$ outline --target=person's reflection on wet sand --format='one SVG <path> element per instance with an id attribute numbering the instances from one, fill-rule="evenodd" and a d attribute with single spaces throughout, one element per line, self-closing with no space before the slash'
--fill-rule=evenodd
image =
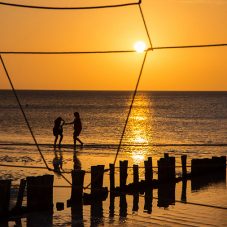
<path id="1" fill-rule="evenodd" d="M 81 170 L 81 163 L 79 159 L 78 158 L 76 149 L 74 149 L 73 158 L 73 162 L 74 164 L 73 169 L 76 170 Z"/>
<path id="2" fill-rule="evenodd" d="M 76 203 L 73 202 L 71 206 L 72 225 L 72 227 L 84 227 L 83 216 L 83 205 L 82 196 L 81 198 L 77 198 L 77 199 Z M 81 170 L 81 163 L 77 156 L 77 152 L 75 147 L 74 149 L 73 154 L 73 170 Z"/>
<path id="3" fill-rule="evenodd" d="M 60 173 L 62 169 L 63 163 L 63 158 L 61 149 L 58 150 L 60 151 L 54 150 L 54 154 L 55 156 L 52 162 L 53 164 L 55 174 L 56 173 Z"/>

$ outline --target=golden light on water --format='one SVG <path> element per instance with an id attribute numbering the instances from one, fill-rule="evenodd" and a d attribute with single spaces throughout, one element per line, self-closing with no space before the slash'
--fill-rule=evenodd
<path id="1" fill-rule="evenodd" d="M 146 47 L 146 46 L 145 42 L 141 41 L 137 41 L 134 45 L 134 49 L 137 51 L 135 52 L 142 53 L 145 51 Z"/>
<path id="2" fill-rule="evenodd" d="M 134 162 L 134 163 L 138 164 L 144 161 L 144 160 L 148 154 L 149 150 L 148 151 L 149 147 L 145 145 L 148 145 L 150 141 L 151 142 L 149 138 L 151 137 L 150 135 L 152 132 L 152 126 L 151 124 L 152 114 L 148 97 L 146 97 L 146 94 L 141 95 L 137 95 L 134 105 L 135 104 L 130 117 L 127 129 L 127 138 L 129 143 L 133 145 L 130 150 L 130 154 Z"/>
<path id="3" fill-rule="evenodd" d="M 137 143 L 139 143 L 143 144 L 149 142 L 146 140 L 147 139 L 140 136 L 137 137 L 133 140 Z"/>
<path id="4" fill-rule="evenodd" d="M 143 121 L 146 120 L 146 117 L 142 116 L 135 116 L 134 119 L 139 121 Z"/>
<path id="5" fill-rule="evenodd" d="M 139 164 L 145 160 L 145 156 L 143 152 L 139 151 L 133 151 L 132 154 L 132 158 L 135 164 Z"/>

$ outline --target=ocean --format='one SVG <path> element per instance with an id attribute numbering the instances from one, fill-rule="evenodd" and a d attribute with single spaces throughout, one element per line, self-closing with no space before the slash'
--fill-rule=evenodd
<path id="1" fill-rule="evenodd" d="M 138 91 L 126 129 L 117 161 L 129 159 L 129 166 L 136 164 L 142 166 L 145 159 L 152 156 L 154 164 L 157 167 L 157 160 L 167 152 L 172 156 L 176 157 L 176 164 L 181 165 L 180 155 L 188 154 L 188 166 L 192 158 L 196 158 L 227 155 L 227 92 L 170 92 Z M 53 152 L 53 144 L 54 140 L 53 131 L 54 120 L 60 116 L 67 122 L 73 121 L 73 112 L 79 112 L 81 117 L 83 129 L 79 138 L 84 142 L 84 148 L 78 147 L 78 159 L 82 169 L 89 171 L 92 165 L 104 164 L 108 169 L 109 163 L 113 163 L 131 102 L 133 92 L 129 91 L 40 91 L 21 90 L 17 93 L 32 130 L 48 164 L 52 166 L 55 157 L 59 155 Z M 221 206 L 227 208 L 226 178 L 225 181 L 209 184 L 201 190 L 195 191 L 191 190 L 190 185 L 187 194 L 189 202 L 206 204 L 208 207 L 185 205 L 177 203 L 163 210 L 154 203 L 152 217 L 148 215 L 142 200 L 140 204 L 140 210 L 135 213 L 132 209 L 132 197 L 127 196 L 128 204 L 128 209 L 126 217 L 121 216 L 120 207 L 116 207 L 117 216 L 109 218 L 109 202 L 104 202 L 102 216 L 95 225 L 116 226 L 123 224 L 127 226 L 146 226 L 150 224 L 169 226 L 184 226 L 186 219 L 189 226 L 202 226 L 208 224 L 214 226 L 227 226 L 225 209 L 216 209 L 208 206 Z M 31 166 L 45 166 L 35 146 L 20 109 L 11 90 L 0 90 L 0 164 L 5 164 Z M 63 169 L 70 172 L 73 167 L 73 125 L 64 125 L 63 130 L 64 137 L 62 143 Z M 0 171 L 1 179 L 12 179 L 14 186 L 18 185 L 20 179 L 27 176 L 48 173 L 46 170 L 42 170 L 5 167 L 1 166 Z M 55 210 L 52 222 L 53 226 L 66 226 L 71 225 L 71 212 L 68 207 L 63 213 Z M 55 189 L 54 201 L 64 200 L 66 203 L 66 197 L 70 195 L 70 190 L 61 189 Z M 80 226 L 89 226 L 93 223 L 90 214 L 90 208 L 84 208 L 84 220 Z M 66 185 L 66 181 L 56 174 L 55 179 L 55 185 Z M 180 200 L 181 185 L 176 187 L 176 200 Z M 218 217 L 215 221 L 209 217 L 210 212 L 216 212 Z M 104 185 L 108 187 L 108 174 L 105 175 Z M 90 176 L 86 176 L 84 184 L 90 183 Z M 132 173 L 130 169 L 128 181 L 132 180 Z M 140 170 L 140 175 L 144 178 L 144 172 Z M 177 169 L 177 175 L 180 175 L 181 169 Z M 27 219 L 22 219 L 23 227 Z"/>
<path id="2" fill-rule="evenodd" d="M 173 144 L 186 144 L 190 145 L 199 144 L 221 144 L 226 141 L 227 125 L 227 92 L 145 92 L 139 91 L 136 97 L 127 127 L 123 143 L 132 145 Z M 118 145 L 131 101 L 132 96 L 132 92 L 126 91 L 18 91 L 18 95 L 33 131 L 39 143 L 53 144 L 53 140 L 52 127 L 55 119 L 60 116 L 67 122 L 71 122 L 75 111 L 79 112 L 82 120 L 83 128 L 81 136 L 85 144 L 107 144 Z M 30 135 L 22 115 L 12 91 L 5 91 L 3 89 L 0 93 L 0 118 L 1 122 L 0 143 L 27 143 L 31 142 Z M 65 125 L 63 144 L 72 144 L 72 127 Z"/>

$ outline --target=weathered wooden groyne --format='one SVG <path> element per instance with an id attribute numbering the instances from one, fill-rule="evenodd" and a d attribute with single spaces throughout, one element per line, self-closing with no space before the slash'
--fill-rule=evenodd
<path id="1" fill-rule="evenodd" d="M 72 183 L 71 190 L 71 196 L 67 202 L 67 206 L 72 208 L 74 214 L 80 215 L 83 209 L 83 205 L 90 205 L 99 207 L 103 200 L 105 200 L 110 192 L 110 206 L 115 196 L 120 196 L 120 201 L 123 209 L 126 202 L 125 195 L 129 194 L 133 195 L 133 209 L 136 210 L 138 205 L 139 194 L 143 194 L 145 198 L 145 203 L 144 207 L 150 212 L 151 208 L 150 204 L 153 196 L 153 189 L 158 189 L 158 206 L 167 207 L 175 202 L 175 184 L 182 181 L 182 201 L 186 201 L 186 188 L 187 180 L 191 179 L 192 190 L 195 190 L 207 184 L 211 181 L 226 179 L 226 156 L 198 159 L 191 159 L 191 171 L 189 174 L 187 167 L 187 155 L 181 155 L 181 175 L 176 177 L 176 162 L 175 157 L 170 157 L 167 153 L 157 161 L 157 167 L 153 167 L 152 157 L 148 157 L 144 162 L 144 166 L 140 167 L 136 165 L 129 167 L 127 160 L 119 161 L 119 167 L 115 167 L 113 164 L 109 164 L 109 169 L 105 169 L 104 165 L 91 166 L 91 182 L 89 186 L 84 187 L 84 178 L 86 174 L 85 170 L 76 169 L 71 172 Z M 28 177 L 25 179 L 21 179 L 16 204 L 14 208 L 10 210 L 9 207 L 10 200 L 11 180 L 0 180 L 0 219 L 7 219 L 15 215 L 22 215 L 26 213 L 37 211 L 46 211 L 52 214 L 54 205 L 53 202 L 53 189 L 54 175 L 44 175 L 36 177 Z M 109 172 L 109 187 L 103 187 L 104 172 Z M 127 184 L 128 172 L 129 168 L 132 168 L 133 174 L 133 181 Z M 115 186 L 115 181 L 116 169 L 119 169 L 119 186 Z M 55 207 L 59 210 L 64 210 L 64 203 L 57 202 Z M 27 201 L 26 206 L 23 206 L 24 191 L 27 190 Z M 143 180 L 139 175 L 139 168 L 144 168 Z M 157 168 L 157 179 L 154 179 L 154 169 Z M 84 193 L 89 188 L 91 193 Z"/>

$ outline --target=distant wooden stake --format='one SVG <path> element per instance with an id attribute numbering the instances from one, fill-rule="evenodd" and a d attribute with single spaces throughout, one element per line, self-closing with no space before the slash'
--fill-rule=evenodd
<path id="1" fill-rule="evenodd" d="M 134 163 L 133 168 L 133 183 L 137 184 L 139 181 L 139 170 L 138 165 L 135 165 Z"/>
<path id="2" fill-rule="evenodd" d="M 21 179 L 17 198 L 16 207 L 14 208 L 19 209 L 21 209 L 23 200 L 24 193 L 26 185 L 26 181 L 25 179 Z"/>
<path id="3" fill-rule="evenodd" d="M 126 160 L 124 161 L 120 161 L 120 187 L 124 187 L 126 185 L 127 179 L 127 174 L 128 176 L 127 172 L 128 166 L 128 161 Z"/>
<path id="4" fill-rule="evenodd" d="M 181 156 L 182 170 L 182 178 L 184 178 L 184 180 L 187 176 L 187 155 L 183 155 Z"/>
<path id="5" fill-rule="evenodd" d="M 164 181 L 172 182 L 170 181 L 174 182 L 175 180 L 175 157 L 169 157 L 165 156 L 165 158 L 160 158 L 158 161 L 158 180 L 161 182 L 166 182 Z"/>
<path id="6" fill-rule="evenodd" d="M 101 190 L 103 186 L 104 169 L 105 166 L 103 165 L 99 165 L 97 166 L 92 166 L 91 169 L 91 194 L 96 193 L 96 192 Z"/>
<path id="7" fill-rule="evenodd" d="M 112 192 L 115 188 L 115 168 L 114 164 L 109 164 L 110 174 L 110 189 Z"/>
<path id="8" fill-rule="evenodd" d="M 145 181 L 148 182 L 152 182 L 153 178 L 153 174 L 152 163 L 152 159 L 150 156 L 147 161 L 144 161 L 145 171 Z"/>
<path id="9" fill-rule="evenodd" d="M 10 196 L 11 180 L 0 180 L 0 217 L 6 217 L 4 216 L 8 215 L 9 207 Z"/>
<path id="10" fill-rule="evenodd" d="M 27 207 L 29 211 L 34 211 L 47 210 L 52 211 L 53 209 L 53 186 L 54 176 L 52 175 L 42 175 L 44 176 L 31 177 L 27 177 Z"/>
<path id="11" fill-rule="evenodd" d="M 83 190 L 84 180 L 85 171 L 83 170 L 74 170 L 71 172 L 72 178 L 72 183 L 71 200 L 74 201 L 78 201 L 78 199 L 81 199 L 83 194 Z"/>

